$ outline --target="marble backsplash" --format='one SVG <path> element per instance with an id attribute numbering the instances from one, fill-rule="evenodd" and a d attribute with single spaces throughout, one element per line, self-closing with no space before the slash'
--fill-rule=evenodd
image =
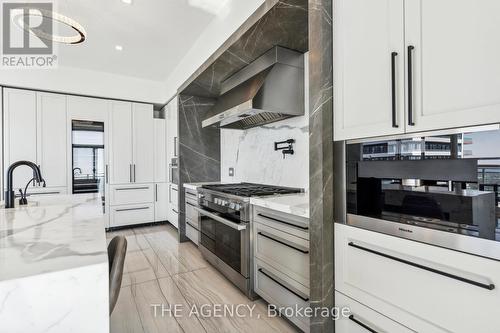
<path id="1" fill-rule="evenodd" d="M 221 182 L 249 182 L 284 186 L 299 187 L 309 189 L 309 133 L 308 114 L 304 116 L 291 118 L 267 125 L 246 130 L 221 129 Z M 282 152 L 274 150 L 274 142 L 288 139 L 295 139 L 294 150 L 294 155 L 286 155 L 284 159 Z M 229 176 L 229 168 L 234 168 L 234 176 Z"/>

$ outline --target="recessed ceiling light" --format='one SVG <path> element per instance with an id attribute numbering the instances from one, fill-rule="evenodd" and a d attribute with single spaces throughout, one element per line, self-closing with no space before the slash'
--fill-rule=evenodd
<path id="1" fill-rule="evenodd" d="M 12 19 L 15 24 L 22 29 L 40 38 L 66 44 L 78 44 L 84 42 L 87 34 L 83 26 L 74 20 L 68 17 L 58 13 L 38 8 L 34 8 L 27 6 L 23 9 L 28 9 L 27 14 L 23 10 L 23 14 L 16 15 Z M 40 29 L 26 26 L 24 22 L 25 16 L 32 17 L 39 17 L 48 19 L 68 26 L 76 32 L 73 36 L 65 36 L 55 35 L 52 33 L 48 33 Z"/>
<path id="2" fill-rule="evenodd" d="M 120 51 L 124 50 L 122 49 L 124 48 L 120 45 L 115 45 L 115 50 Z"/>
<path id="3" fill-rule="evenodd" d="M 124 4 L 131 5 L 132 4 L 132 0 L 121 0 Z"/>

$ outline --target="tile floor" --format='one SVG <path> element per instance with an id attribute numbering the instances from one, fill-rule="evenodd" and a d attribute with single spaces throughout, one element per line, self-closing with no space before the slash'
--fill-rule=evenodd
<path id="1" fill-rule="evenodd" d="M 295 328 L 283 318 L 267 316 L 267 305 L 263 300 L 251 301 L 203 259 L 196 246 L 190 242 L 178 244 L 175 228 L 168 224 L 156 226 L 127 229 L 107 233 L 108 240 L 117 235 L 127 236 L 128 244 L 122 287 L 118 302 L 110 319 L 112 333 L 197 332 L 296 332 Z M 208 312 L 218 309 L 208 305 L 223 305 L 227 311 L 238 311 L 246 316 L 208 316 Z M 154 304 L 158 304 L 156 317 Z M 161 315 L 161 303 L 165 314 Z M 241 305 L 237 309 L 231 306 Z M 172 314 L 177 309 L 177 315 Z M 166 310 L 171 310 L 171 316 Z M 199 315 L 194 315 L 197 310 Z"/>

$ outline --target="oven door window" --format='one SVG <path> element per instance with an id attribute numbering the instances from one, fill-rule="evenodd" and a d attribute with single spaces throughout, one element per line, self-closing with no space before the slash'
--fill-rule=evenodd
<path id="1" fill-rule="evenodd" d="M 209 217 L 202 215 L 201 218 L 201 237 L 200 241 L 203 246 L 236 271 L 241 274 L 241 232 L 225 225 Z"/>

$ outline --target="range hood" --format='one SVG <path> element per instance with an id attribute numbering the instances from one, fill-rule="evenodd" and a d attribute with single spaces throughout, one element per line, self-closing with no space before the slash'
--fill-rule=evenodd
<path id="1" fill-rule="evenodd" d="M 221 94 L 211 112 L 213 116 L 202 121 L 202 127 L 217 126 L 221 128 L 246 129 L 259 126 L 291 117 L 304 115 L 304 58 L 302 53 L 276 46 L 247 66 L 221 83 Z"/>

